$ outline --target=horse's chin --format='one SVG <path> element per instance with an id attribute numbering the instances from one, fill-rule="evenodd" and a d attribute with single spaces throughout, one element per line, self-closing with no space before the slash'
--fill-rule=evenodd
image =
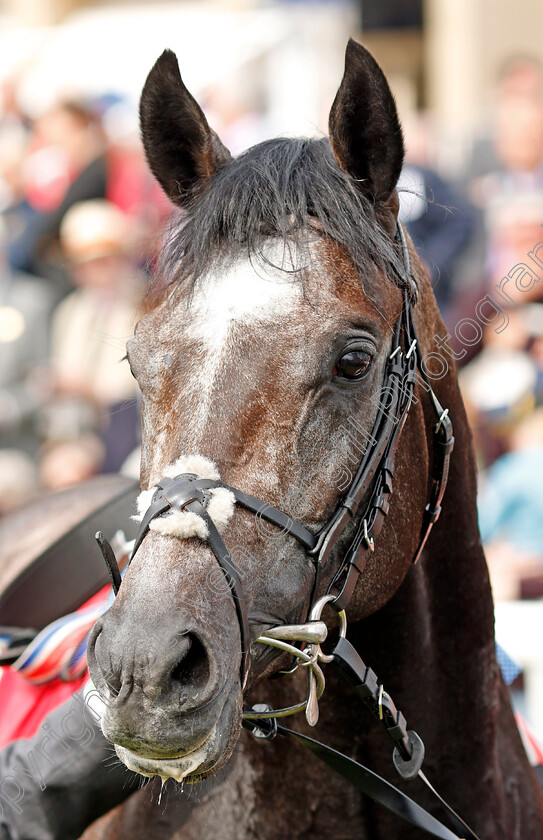
<path id="1" fill-rule="evenodd" d="M 123 747 L 115 745 L 115 749 L 118 756 L 128 769 L 147 777 L 159 776 L 164 780 L 172 778 L 179 782 L 185 781 L 189 783 L 196 781 L 211 773 L 217 763 L 214 757 L 217 738 L 217 726 L 215 726 L 206 740 L 193 751 L 180 756 L 166 759 L 154 759 L 143 757 Z"/>
<path id="2" fill-rule="evenodd" d="M 117 755 L 129 770 L 147 777 L 159 776 L 164 780 L 172 778 L 179 782 L 194 783 L 218 772 L 227 762 L 233 751 L 241 729 L 241 695 L 239 689 L 231 692 L 218 718 L 204 739 L 192 750 L 164 758 L 143 756 L 117 744 L 114 745 Z"/>

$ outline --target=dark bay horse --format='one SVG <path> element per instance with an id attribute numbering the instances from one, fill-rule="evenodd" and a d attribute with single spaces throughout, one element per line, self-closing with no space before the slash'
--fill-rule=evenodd
<path id="1" fill-rule="evenodd" d="M 140 515 L 165 503 L 146 529 L 113 606 L 96 624 L 89 643 L 89 671 L 106 704 L 102 727 L 125 765 L 146 775 L 187 781 L 184 794 L 170 781 L 161 800 L 160 778 L 88 829 L 84 838 L 154 838 L 254 840 L 419 838 L 423 833 L 369 800 L 294 742 L 281 737 L 263 744 L 241 731 L 242 707 L 265 701 L 275 709 L 291 705 L 305 692 L 305 669 L 279 679 L 269 678 L 292 665 L 291 657 L 254 641 L 273 626 L 305 623 L 311 606 L 337 576 L 368 499 L 364 499 L 319 570 L 307 545 L 343 503 L 360 460 L 378 444 L 372 437 L 391 356 L 406 358 L 413 351 L 406 312 L 412 309 L 420 369 L 410 410 L 398 437 L 390 509 L 379 536 L 364 535 L 359 578 L 348 606 L 349 638 L 426 743 L 425 774 L 482 840 L 535 840 L 543 836 L 543 801 L 522 747 L 495 657 L 492 597 L 476 519 L 476 474 L 471 438 L 450 356 L 436 354 L 433 336 L 445 334 L 431 288 L 412 245 L 402 245 L 396 185 L 403 161 L 402 136 L 393 98 L 380 68 L 362 46 L 349 42 L 344 76 L 330 114 L 330 139 L 266 141 L 233 161 L 181 80 L 175 55 L 166 51 L 150 73 L 140 102 L 143 139 L 151 171 L 184 214 L 169 234 L 161 272 L 168 288 L 163 301 L 142 319 L 128 347 L 129 362 L 142 390 L 143 440 Z M 391 779 L 434 814 L 441 812 L 419 781 L 397 781 L 384 733 L 330 666 L 316 737 Z M 442 514 L 414 565 L 434 470 L 435 408 L 428 383 L 453 419 L 456 442 Z M 301 535 L 255 514 L 217 480 L 280 510 L 301 526 Z M 217 563 L 223 539 L 239 579 L 231 586 Z M 186 495 L 191 478 L 167 485 L 177 474 L 196 476 L 205 490 Z M 183 495 L 176 509 L 167 497 L 169 485 Z M 298 715 L 292 728 L 313 733 Z M 322 614 L 331 628 L 338 616 L 331 610 Z"/>

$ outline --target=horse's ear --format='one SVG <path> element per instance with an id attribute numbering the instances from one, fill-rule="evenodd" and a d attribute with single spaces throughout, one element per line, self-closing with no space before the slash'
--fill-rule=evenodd
<path id="1" fill-rule="evenodd" d="M 143 143 L 150 168 L 170 199 L 179 206 L 183 206 L 213 172 L 230 159 L 230 154 L 209 126 L 203 112 L 182 81 L 176 56 L 171 50 L 165 50 L 148 75 L 140 101 L 140 121 Z"/>
<path id="2" fill-rule="evenodd" d="M 394 99 L 383 72 L 371 54 L 362 46 L 350 38 L 346 51 L 344 76 L 331 109 L 329 120 L 329 134 L 333 153 L 341 169 L 356 180 L 361 190 L 372 200 L 380 217 L 392 214 L 396 216 L 398 203 L 395 188 L 403 165 L 404 151 L 402 134 Z"/>

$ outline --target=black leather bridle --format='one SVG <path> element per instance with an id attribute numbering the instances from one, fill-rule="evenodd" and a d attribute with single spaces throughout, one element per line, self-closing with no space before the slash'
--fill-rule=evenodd
<path id="1" fill-rule="evenodd" d="M 158 482 L 149 507 L 143 517 L 130 560 L 134 557 L 148 532 L 152 521 L 173 511 L 191 511 L 202 517 L 208 528 L 207 542 L 224 573 L 232 594 L 240 627 L 242 654 L 241 670 L 242 686 L 246 681 L 249 665 L 250 636 L 247 610 L 239 573 L 221 536 L 206 509 L 209 490 L 222 486 L 232 492 L 237 503 L 293 536 L 313 559 L 316 570 L 314 588 L 316 594 L 321 573 L 329 567 L 334 549 L 346 528 L 357 516 L 364 501 L 365 507 L 326 593 L 334 596 L 331 605 L 339 611 L 344 610 L 351 598 L 357 581 L 365 566 L 389 509 L 389 499 L 392 492 L 396 450 L 410 408 L 417 379 L 429 394 L 438 420 L 434 428 L 434 458 L 430 498 L 426 506 L 420 538 L 413 560 L 417 562 L 432 528 L 439 516 L 447 481 L 450 455 L 454 444 L 451 420 L 432 389 L 422 361 L 413 321 L 413 308 L 416 286 L 412 273 L 408 246 L 402 226 L 398 223 L 398 238 L 402 248 L 405 276 L 404 306 L 395 327 L 392 349 L 386 367 L 381 399 L 367 447 L 348 490 L 327 522 L 314 534 L 287 514 L 263 501 L 218 480 L 201 478 L 192 474 L 182 474 L 172 478 L 163 478 Z M 118 592 L 121 579 L 113 553 L 102 541 L 101 548 L 111 576 L 114 592 Z"/>
<path id="2" fill-rule="evenodd" d="M 434 451 L 429 498 L 425 507 L 419 541 L 411 562 L 416 563 L 439 516 L 448 478 L 450 458 L 454 444 L 452 421 L 432 389 L 423 361 L 414 326 L 413 311 L 417 296 L 408 247 L 403 227 L 398 223 L 397 234 L 403 257 L 404 306 L 395 327 L 391 351 L 386 365 L 382 395 L 369 440 L 349 488 L 326 523 L 315 534 L 285 513 L 263 501 L 220 481 L 186 473 L 161 479 L 157 484 L 150 504 L 143 517 L 129 563 L 133 559 L 149 530 L 152 521 L 175 511 L 192 511 L 206 522 L 208 534 L 206 540 L 224 574 L 232 595 L 240 628 L 242 656 L 240 679 L 243 688 L 249 672 L 250 635 L 248 613 L 239 573 L 217 528 L 207 510 L 211 490 L 221 487 L 231 491 L 238 504 L 278 527 L 296 539 L 313 559 L 315 570 L 312 602 L 317 593 L 322 572 L 329 570 L 338 541 L 351 523 L 358 519 L 324 596 L 318 601 L 328 603 L 343 615 L 389 511 L 389 500 L 392 493 L 397 447 L 412 403 L 416 383 L 428 393 L 437 421 L 433 428 Z M 406 721 L 372 670 L 366 666 L 345 636 L 340 636 L 330 656 L 322 656 L 322 661 L 334 661 L 362 701 L 383 726 L 394 745 L 393 763 L 404 780 L 419 777 L 447 811 L 456 830 L 470 840 L 478 840 L 477 836 L 436 792 L 421 771 L 425 747 L 416 732 L 407 729 Z M 310 749 L 364 793 L 433 836 L 445 840 L 455 840 L 459 838 L 402 792 L 357 762 L 302 734 L 285 728 L 276 720 L 281 714 L 266 706 L 245 710 L 243 725 L 258 738 L 270 738 L 278 734 L 288 734 Z M 121 577 L 113 551 L 100 533 L 98 538 L 116 595 L 121 584 Z"/>

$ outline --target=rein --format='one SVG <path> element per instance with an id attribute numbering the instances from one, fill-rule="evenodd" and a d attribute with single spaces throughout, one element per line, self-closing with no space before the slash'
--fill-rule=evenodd
<path id="1" fill-rule="evenodd" d="M 416 289 L 404 230 L 399 223 L 397 236 L 402 249 L 405 274 L 404 306 L 395 327 L 392 348 L 386 367 L 381 399 L 368 444 L 348 491 L 327 522 L 314 534 L 282 511 L 225 483 L 188 473 L 163 478 L 157 483 L 151 503 L 144 514 L 129 563 L 133 559 L 149 530 L 152 521 L 173 511 L 191 511 L 203 518 L 208 530 L 207 542 L 223 572 L 232 595 L 240 629 L 242 658 L 239 672 L 243 689 L 249 673 L 250 637 L 248 614 L 240 576 L 214 523 L 206 509 L 212 488 L 227 488 L 241 505 L 296 538 L 313 560 L 316 569 L 312 598 L 314 602 L 322 572 L 328 569 L 336 545 L 365 500 L 365 507 L 326 593 L 313 604 L 306 624 L 271 627 L 255 641 L 292 654 L 308 672 L 308 699 L 293 706 L 277 710 L 263 704 L 243 711 L 243 726 L 257 738 L 267 740 L 278 734 L 291 736 L 318 755 L 364 793 L 433 836 L 447 840 L 460 839 L 398 789 L 357 762 L 323 744 L 282 726 L 277 719 L 305 710 L 306 719 L 313 727 L 318 721 L 318 701 L 326 685 L 320 664 L 335 663 L 354 691 L 384 727 L 394 745 L 393 760 L 395 768 L 404 779 L 420 778 L 448 812 L 454 826 L 466 840 L 479 839 L 442 799 L 423 774 L 424 744 L 415 732 L 407 729 L 407 722 L 373 671 L 367 667 L 346 637 L 346 609 L 388 513 L 398 444 L 412 402 L 416 382 L 428 392 L 437 420 L 433 430 L 434 451 L 430 495 L 424 511 L 420 537 L 412 562 L 417 562 L 441 510 L 454 440 L 451 420 L 432 389 L 423 364 L 413 320 L 413 295 L 408 290 Z M 337 610 L 341 623 L 340 635 L 329 655 L 320 649 L 327 636 L 327 628 L 320 615 L 326 604 Z M 100 534 L 99 543 L 116 595 L 122 582 L 114 553 L 106 540 Z M 308 645 L 304 650 L 295 646 L 300 641 Z"/>

